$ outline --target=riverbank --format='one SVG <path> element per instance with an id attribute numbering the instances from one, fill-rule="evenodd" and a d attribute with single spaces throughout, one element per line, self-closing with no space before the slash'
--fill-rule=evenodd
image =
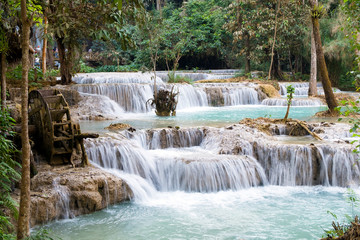
<path id="1" fill-rule="evenodd" d="M 121 179 L 111 174 L 93 166 L 81 168 L 74 168 L 69 165 L 63 166 L 51 166 L 46 163 L 39 163 L 37 166 L 38 174 L 31 179 L 31 207 L 30 222 L 32 227 L 37 225 L 46 223 L 53 220 L 69 218 L 98 211 L 116 203 L 122 202 L 131 199 L 132 193 L 127 184 Z M 13 198 L 19 203 L 20 192 L 17 188 L 13 194 Z"/>

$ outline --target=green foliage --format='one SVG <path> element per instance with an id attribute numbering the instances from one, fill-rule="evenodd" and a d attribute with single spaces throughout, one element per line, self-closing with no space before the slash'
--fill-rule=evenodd
<path id="1" fill-rule="evenodd" d="M 293 98 L 293 95 L 295 91 L 295 89 L 292 85 L 288 85 L 286 89 L 287 89 L 287 101 L 288 105 L 292 105 L 291 104 Z"/>
<path id="2" fill-rule="evenodd" d="M 359 39 L 360 29 L 360 0 L 344 0 L 344 5 L 343 3 L 342 8 L 347 17 L 346 19 L 347 29 L 347 35 L 349 39 L 352 46 L 352 50 L 355 50 L 360 51 L 360 43 Z M 359 53 L 356 57 L 355 61 L 359 64 L 360 64 L 360 57 Z"/>
<path id="3" fill-rule="evenodd" d="M 359 82 L 357 82 L 357 79 L 359 79 L 360 81 L 360 77 L 358 78 L 357 77 L 360 73 L 355 71 L 351 71 L 341 75 L 339 80 L 338 87 L 342 90 L 349 90 L 353 91 L 356 89 L 355 86 L 358 86 Z"/>
<path id="4" fill-rule="evenodd" d="M 360 106 L 359 108 L 360 99 L 359 99 L 355 101 L 348 100 L 350 101 L 344 100 L 339 103 L 343 106 L 341 106 L 336 108 L 337 112 L 338 110 L 342 116 L 346 117 L 346 119 L 352 126 L 350 130 L 350 133 L 352 133 L 352 137 L 360 137 L 360 135 L 358 132 L 358 130 L 360 126 L 360 118 L 359 120 L 358 115 L 360 112 Z M 360 141 L 358 140 L 355 140 L 351 141 L 351 144 L 356 144 L 355 148 L 353 150 L 354 153 L 360 153 Z M 342 121 L 344 119 L 339 117 L 338 121 Z"/>
<path id="5" fill-rule="evenodd" d="M 185 76 L 176 75 L 174 72 L 170 72 L 168 75 L 169 81 L 168 79 L 168 83 L 184 83 L 193 84 L 193 81 L 189 78 Z"/>
<path id="6" fill-rule="evenodd" d="M 80 64 L 80 68 L 79 72 L 85 73 L 100 72 L 134 72 L 138 71 L 138 65 L 134 64 L 126 65 L 122 65 L 116 66 L 118 65 L 108 65 L 100 66 L 96 68 L 91 67 L 86 65 L 85 63 L 81 61 Z"/>
<path id="7" fill-rule="evenodd" d="M 61 238 L 51 236 L 51 234 L 45 229 L 40 229 L 40 230 L 30 235 L 31 236 L 25 239 L 27 240 L 61 240 Z"/>
<path id="8" fill-rule="evenodd" d="M 60 76 L 60 71 L 57 69 L 49 69 L 51 70 L 47 70 L 45 75 L 45 79 L 47 79 Z"/>
<path id="9" fill-rule="evenodd" d="M 7 111 L 0 111 L 0 209 L 7 209 L 13 216 L 17 217 L 17 205 L 15 201 L 11 198 L 10 194 L 12 190 L 12 186 L 13 182 L 20 179 L 20 174 L 14 169 L 20 166 L 18 163 L 13 160 L 12 156 L 15 151 L 15 148 L 11 140 L 7 139 L 15 134 L 10 129 L 14 124 L 14 120 L 12 119 Z M 4 235 L 10 239 L 11 237 L 9 230 L 11 231 L 13 227 L 8 216 L 2 211 L 0 211 L 0 236 Z"/>
<path id="10" fill-rule="evenodd" d="M 331 215 L 334 219 L 332 225 L 334 227 L 328 230 L 324 230 L 325 234 L 323 237 L 328 237 L 331 239 L 335 238 L 342 237 L 347 230 L 351 227 L 351 222 L 353 222 L 356 217 L 354 214 L 354 207 L 359 207 L 360 205 L 360 197 L 356 194 L 354 190 L 350 188 L 347 189 L 346 198 L 346 202 L 351 206 L 352 210 L 351 216 L 347 214 L 343 215 L 345 216 L 345 221 L 341 222 L 339 222 L 338 216 L 334 213 L 330 211 L 326 212 Z"/>
<path id="11" fill-rule="evenodd" d="M 12 70 L 6 73 L 7 79 L 15 81 L 20 81 L 22 76 L 22 68 L 21 64 L 17 66 Z M 31 68 L 29 71 L 28 76 L 29 82 L 31 82 L 43 79 L 43 75 L 42 71 L 38 68 Z"/>
<path id="12" fill-rule="evenodd" d="M 89 73 L 96 72 L 94 68 L 86 65 L 83 61 L 80 61 L 80 65 L 79 63 L 80 67 L 79 72 L 82 73 Z"/>
<path id="13" fill-rule="evenodd" d="M 95 68 L 96 72 L 134 72 L 138 71 L 138 65 L 134 64 L 129 64 L 131 65 L 121 65 L 117 66 L 113 65 L 108 65 L 102 66 Z"/>

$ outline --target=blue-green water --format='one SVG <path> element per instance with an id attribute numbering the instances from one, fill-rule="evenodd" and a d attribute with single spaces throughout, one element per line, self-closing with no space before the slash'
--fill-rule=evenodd
<path id="1" fill-rule="evenodd" d="M 321 237 L 324 229 L 329 229 L 333 218 L 327 211 L 337 214 L 341 222 L 345 213 L 352 215 L 351 206 L 345 202 L 346 190 L 342 188 L 308 187 L 290 187 L 269 186 L 247 189 L 235 192 L 231 191 L 214 193 L 195 193 L 173 192 L 159 193 L 151 198 L 141 202 L 129 202 L 110 207 L 105 210 L 73 219 L 54 222 L 46 225 L 55 235 L 65 240 L 72 239 L 82 240 L 113 239 L 135 240 L 140 239 L 152 240 L 163 239 L 311 239 L 317 239 Z"/>
<path id="2" fill-rule="evenodd" d="M 236 123 L 245 118 L 256 118 L 260 117 L 283 118 L 286 112 L 287 107 L 277 106 L 251 105 L 238 105 L 240 106 L 220 107 L 205 107 L 193 108 L 186 110 L 177 111 L 177 115 L 172 117 L 157 117 L 154 112 L 138 114 L 125 113 L 116 120 L 104 121 L 81 121 L 81 127 L 83 132 L 104 131 L 104 128 L 110 124 L 119 122 L 126 123 L 137 129 L 161 128 L 171 126 L 189 127 L 206 126 L 224 126 Z M 314 107 L 291 107 L 289 117 L 304 120 L 309 120 L 315 113 L 328 109 L 324 106 L 318 106 Z"/>
<path id="3" fill-rule="evenodd" d="M 323 234 L 323 229 L 329 229 L 334 218 L 326 212 L 330 211 L 338 215 L 340 222 L 345 214 L 352 214 L 352 208 L 346 201 L 346 188 L 314 186 L 308 187 L 265 186 L 246 189 L 238 191 L 231 191 L 211 193 L 181 192 L 157 192 L 144 199 L 138 199 L 113 206 L 101 211 L 71 219 L 57 221 L 50 223 L 45 226 L 53 235 L 65 239 L 90 240 L 100 239 L 104 240 L 123 239 L 139 240 L 176 239 L 303 239 L 319 239 Z M 102 132 L 108 124 L 118 122 L 127 123 L 138 129 L 158 128 L 170 126 L 190 127 L 199 126 L 224 126 L 236 123 L 247 117 L 252 118 L 262 117 L 283 118 L 287 107 L 278 107 L 258 105 L 248 105 L 217 108 L 213 107 L 194 108 L 186 110 L 178 111 L 176 117 L 158 117 L 153 113 L 135 114 L 125 113 L 116 120 L 108 121 L 81 121 L 82 132 Z M 326 110 L 326 107 L 290 107 L 290 117 L 308 121 L 316 112 Z"/>

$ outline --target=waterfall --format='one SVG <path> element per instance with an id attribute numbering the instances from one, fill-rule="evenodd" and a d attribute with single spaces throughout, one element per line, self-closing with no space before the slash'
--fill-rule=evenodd
<path id="1" fill-rule="evenodd" d="M 360 155 L 353 153 L 351 145 L 347 144 L 333 143 L 313 145 L 309 144 L 288 144 L 267 139 L 261 134 L 247 130 L 239 129 L 237 135 L 227 135 L 232 131 L 208 131 L 200 147 L 218 152 L 222 154 L 235 154 L 246 155 L 254 157 L 260 164 L 264 168 L 269 184 L 294 186 L 297 185 L 314 185 L 335 186 L 346 187 L 350 185 L 360 183 L 360 163 L 355 160 L 360 158 Z M 325 132 L 324 135 L 331 136 Z"/>
<path id="2" fill-rule="evenodd" d="M 295 89 L 294 95 L 297 96 L 306 96 L 308 95 L 309 83 L 307 82 L 291 82 L 289 83 L 279 83 L 280 89 L 280 95 L 285 96 L 287 95 L 287 89 L 286 91 L 287 86 L 292 85 Z M 317 91 L 318 95 L 324 95 L 324 93 L 321 82 L 318 82 L 317 85 L 318 90 Z M 341 92 L 341 90 L 337 88 L 333 88 L 333 91 L 336 92 Z"/>
<path id="3" fill-rule="evenodd" d="M 77 75 L 73 77 L 73 81 L 79 84 L 88 84 L 111 83 L 132 83 L 149 84 L 153 84 L 154 82 L 153 77 L 154 79 L 154 74 L 152 73 L 142 73 L 138 72 L 128 73 L 130 72 L 122 73 L 117 72 L 115 73 L 101 73 L 81 74 L 77 74 Z M 161 78 L 157 77 L 156 79 L 157 83 L 162 84 L 163 82 Z"/>
<path id="4" fill-rule="evenodd" d="M 177 88 L 179 92 L 179 95 L 177 109 L 183 109 L 187 108 L 194 107 L 208 106 L 207 96 L 204 90 L 200 88 L 196 88 L 191 85 L 187 84 L 176 84 L 174 88 L 176 89 Z M 170 85 L 173 86 L 175 85 Z"/>
<path id="5" fill-rule="evenodd" d="M 168 85 L 159 85 L 158 88 L 165 88 L 169 90 L 174 86 L 174 90 L 179 92 L 177 109 L 185 109 L 193 107 L 201 107 L 210 105 L 214 99 L 218 99 L 224 105 L 228 106 L 250 104 L 259 104 L 259 97 L 255 87 L 251 87 L 240 85 L 235 85 L 228 87 L 223 86 L 215 87 L 213 85 L 203 84 L 190 85 L 188 84 L 170 84 Z M 147 100 L 153 98 L 153 85 L 149 84 L 142 84 L 130 83 L 126 84 L 122 83 L 99 83 L 97 84 L 82 84 L 74 85 L 72 88 L 82 93 L 101 95 L 106 96 L 117 103 L 127 112 L 147 112 L 151 110 L 148 104 L 146 104 Z M 211 91 L 211 89 L 216 89 L 219 91 Z"/>
<path id="6" fill-rule="evenodd" d="M 200 154 L 196 149 L 190 149 L 187 153 L 182 150 L 144 150 L 137 142 L 126 139 L 121 140 L 110 138 L 101 138 L 99 139 L 86 141 L 86 146 L 89 159 L 102 167 L 109 169 L 117 169 L 124 173 L 142 177 L 152 186 L 159 191 L 191 191 L 208 192 L 225 190 L 229 189 L 238 190 L 245 187 L 256 186 L 267 183 L 265 175 L 261 167 L 256 160 L 248 156 L 239 156 L 219 155 L 200 150 Z"/>
<path id="7" fill-rule="evenodd" d="M 136 199 L 140 193 L 141 198 L 146 197 L 146 193 L 154 194 L 158 191 L 212 192 L 226 190 L 237 190 L 250 187 L 269 184 L 273 185 L 290 186 L 304 185 L 308 186 L 317 185 L 346 187 L 360 182 L 360 164 L 355 160 L 360 157 L 352 153 L 351 146 L 344 144 L 338 144 L 336 148 L 331 145 L 334 143 L 312 145 L 308 144 L 289 144 L 272 141 L 256 132 L 243 129 L 230 130 L 209 128 L 197 129 L 192 128 L 179 130 L 173 129 L 162 129 L 142 131 L 131 133 L 126 131 L 121 134 L 114 134 L 110 137 L 103 137 L 98 139 L 86 140 L 86 147 L 89 158 L 93 163 L 111 171 L 117 171 L 132 188 L 136 188 L 134 194 Z"/>
<path id="8" fill-rule="evenodd" d="M 130 112 L 146 112 L 150 110 L 146 103 L 148 99 L 153 98 L 153 85 L 145 84 L 136 84 L 132 83 L 126 84 L 117 83 L 115 84 L 94 84 L 78 85 L 74 85 L 73 88 L 80 92 L 107 96 L 108 97 L 118 103 L 125 111 Z"/>
<path id="9" fill-rule="evenodd" d="M 71 213 L 70 206 L 70 200 L 69 191 L 67 187 L 66 186 L 62 186 L 59 182 L 60 180 L 59 178 L 55 178 L 53 181 L 53 185 L 54 189 L 58 196 L 58 201 L 57 201 L 55 206 L 56 212 L 61 213 L 57 215 L 61 218 L 66 219 L 74 217 L 75 216 Z"/>
<path id="10" fill-rule="evenodd" d="M 188 147 L 199 146 L 203 140 L 204 134 L 203 129 L 193 128 L 188 129 L 164 129 L 158 130 L 160 129 L 155 129 L 144 131 L 132 133 L 128 131 L 125 133 L 128 139 L 134 138 L 139 144 L 141 146 L 145 149 L 154 149 L 177 148 L 184 148 Z"/>
<path id="11" fill-rule="evenodd" d="M 83 93 L 100 95 L 108 97 L 119 105 L 124 111 L 129 112 L 142 113 L 152 111 L 147 101 L 153 97 L 154 83 L 152 79 L 153 75 L 150 73 L 93 73 L 89 74 L 79 74 L 73 78 L 77 84 L 72 86 L 73 89 Z M 253 83 L 229 83 L 231 84 L 215 83 L 185 84 L 165 84 L 161 78 L 166 78 L 166 73 L 159 73 L 157 77 L 157 88 L 169 90 L 174 87 L 174 90 L 179 92 L 177 110 L 185 109 L 194 107 L 215 106 L 228 106 L 252 104 L 259 104 L 261 100 L 257 91 L 258 85 Z M 226 77 L 219 75 L 208 76 L 204 73 L 180 73 L 184 75 L 193 75 L 209 78 L 216 76 L 216 78 Z"/>
<path id="12" fill-rule="evenodd" d="M 116 102 L 105 96 L 92 94 L 85 94 L 81 94 L 83 99 L 76 106 L 71 109 L 71 114 L 74 119 L 89 120 L 94 116 L 102 116 L 108 119 L 113 119 L 117 118 L 125 112 Z"/>
<path id="13" fill-rule="evenodd" d="M 291 106 L 319 106 L 324 105 L 321 101 L 320 99 L 314 98 L 303 98 L 305 99 L 299 98 L 296 98 L 292 100 Z M 287 99 L 283 98 L 267 98 L 269 99 L 264 99 L 261 104 L 263 105 L 272 106 L 287 106 Z"/>

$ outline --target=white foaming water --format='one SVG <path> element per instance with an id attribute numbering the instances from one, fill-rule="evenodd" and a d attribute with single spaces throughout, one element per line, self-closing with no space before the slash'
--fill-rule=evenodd
<path id="1" fill-rule="evenodd" d="M 53 186 L 58 195 L 58 200 L 55 205 L 56 212 L 58 212 L 61 214 L 58 214 L 59 217 L 64 219 L 68 219 L 74 217 L 70 209 L 70 200 L 68 188 L 66 186 L 62 186 L 59 182 L 60 179 L 59 178 L 55 178 L 53 181 Z"/>
<path id="2" fill-rule="evenodd" d="M 71 87 L 79 92 L 106 96 L 118 103 L 126 112 L 132 112 L 139 113 L 151 111 L 150 105 L 146 103 L 149 99 L 153 98 L 154 82 L 151 78 L 151 73 L 93 73 L 89 74 L 78 74 L 73 80 L 79 84 Z M 177 110 L 185 109 L 195 107 L 202 107 L 209 106 L 213 99 L 219 99 L 222 104 L 226 106 L 253 104 L 259 104 L 259 98 L 256 88 L 257 84 L 239 84 L 235 83 L 231 84 L 166 84 L 157 76 L 157 89 L 165 88 L 169 90 L 174 86 L 179 92 Z M 218 88 L 217 95 L 207 93 L 206 88 Z"/>
<path id="3" fill-rule="evenodd" d="M 143 84 L 136 84 L 131 83 L 127 84 L 94 84 L 78 85 L 74 85 L 73 88 L 80 92 L 101 95 L 106 96 L 118 103 L 125 111 L 130 112 L 146 112 L 150 111 L 150 107 L 146 103 L 149 99 L 153 97 L 153 85 Z"/>
<path id="4" fill-rule="evenodd" d="M 292 99 L 291 107 L 292 106 L 320 106 L 324 105 L 321 100 L 316 98 L 298 99 L 294 98 L 296 99 Z M 287 106 L 287 99 L 283 98 L 267 98 L 269 99 L 264 99 L 261 104 L 263 105 L 272 106 Z"/>
<path id="5" fill-rule="evenodd" d="M 280 91 L 279 91 L 282 96 L 286 96 L 287 94 L 287 89 L 286 91 L 287 86 L 292 85 L 295 89 L 294 95 L 297 96 L 308 96 L 309 84 L 309 82 L 292 82 L 288 83 L 279 83 L 280 89 Z M 323 90 L 321 82 L 318 82 L 317 85 L 317 91 L 318 95 L 324 95 L 324 90 Z M 341 92 L 341 90 L 337 88 L 333 88 L 333 92 Z"/>
<path id="6" fill-rule="evenodd" d="M 193 107 L 197 107 L 208 106 L 208 103 L 207 96 L 204 90 L 200 88 L 195 88 L 191 85 L 187 84 L 176 84 L 174 88 L 178 90 L 179 92 L 178 102 L 177 109 L 184 109 Z"/>
<path id="7" fill-rule="evenodd" d="M 200 130 L 196 129 L 165 129 L 161 130 L 152 130 L 121 134 L 114 134 L 110 137 L 86 141 L 86 145 L 89 159 L 100 166 L 105 168 L 119 171 L 126 174 L 126 180 L 131 182 L 131 187 L 134 191 L 134 197 L 142 201 L 151 197 L 143 195 L 147 193 L 176 191 L 199 192 L 214 192 L 228 190 L 236 191 L 245 188 L 270 184 L 274 185 L 289 186 L 304 185 L 311 186 L 320 184 L 326 186 L 339 186 L 343 187 L 359 184 L 360 175 L 359 164 L 356 160 L 359 156 L 353 154 L 351 146 L 343 145 L 334 148 L 331 144 L 301 145 L 279 143 L 262 140 L 260 136 L 253 136 L 250 132 L 242 131 L 241 135 L 235 136 L 230 135 L 231 142 L 226 143 L 228 130 L 223 130 L 219 132 L 215 129 Z M 144 182 L 139 177 L 143 178 L 147 182 L 145 191 L 143 188 Z"/>
<path id="8" fill-rule="evenodd" d="M 86 145 L 89 158 L 97 164 L 107 169 L 117 169 L 129 174 L 140 176 L 148 181 L 149 185 L 161 192 L 168 191 L 175 191 L 179 190 L 184 191 L 207 192 L 217 191 L 230 189 L 237 190 L 246 187 L 255 186 L 266 183 L 265 173 L 255 159 L 245 156 L 214 155 L 208 151 L 192 149 L 186 150 L 162 150 L 146 151 L 139 148 L 139 144 L 127 140 L 121 141 L 108 138 L 92 141 L 87 141 Z M 134 196 L 140 199 L 144 196 L 136 196 L 136 192 L 145 192 L 140 190 L 134 190 Z M 141 186 L 133 187 L 141 189 Z"/>
<path id="9" fill-rule="evenodd" d="M 106 96 L 99 95 L 93 94 L 86 94 L 82 93 L 81 95 L 83 98 L 76 107 L 72 108 L 71 113 L 72 117 L 75 119 L 88 120 L 95 116 L 102 116 L 108 119 L 115 119 L 120 117 L 124 112 L 124 111 L 117 103 Z"/>
<path id="10" fill-rule="evenodd" d="M 109 83 L 134 83 L 149 84 L 153 84 L 154 82 L 154 74 L 152 73 L 130 72 L 117 72 L 115 73 L 97 73 L 81 74 L 77 74 L 77 75 L 73 77 L 73 81 L 79 84 L 88 84 Z M 156 79 L 157 83 L 162 84 L 163 82 L 161 78 L 157 77 Z"/>

